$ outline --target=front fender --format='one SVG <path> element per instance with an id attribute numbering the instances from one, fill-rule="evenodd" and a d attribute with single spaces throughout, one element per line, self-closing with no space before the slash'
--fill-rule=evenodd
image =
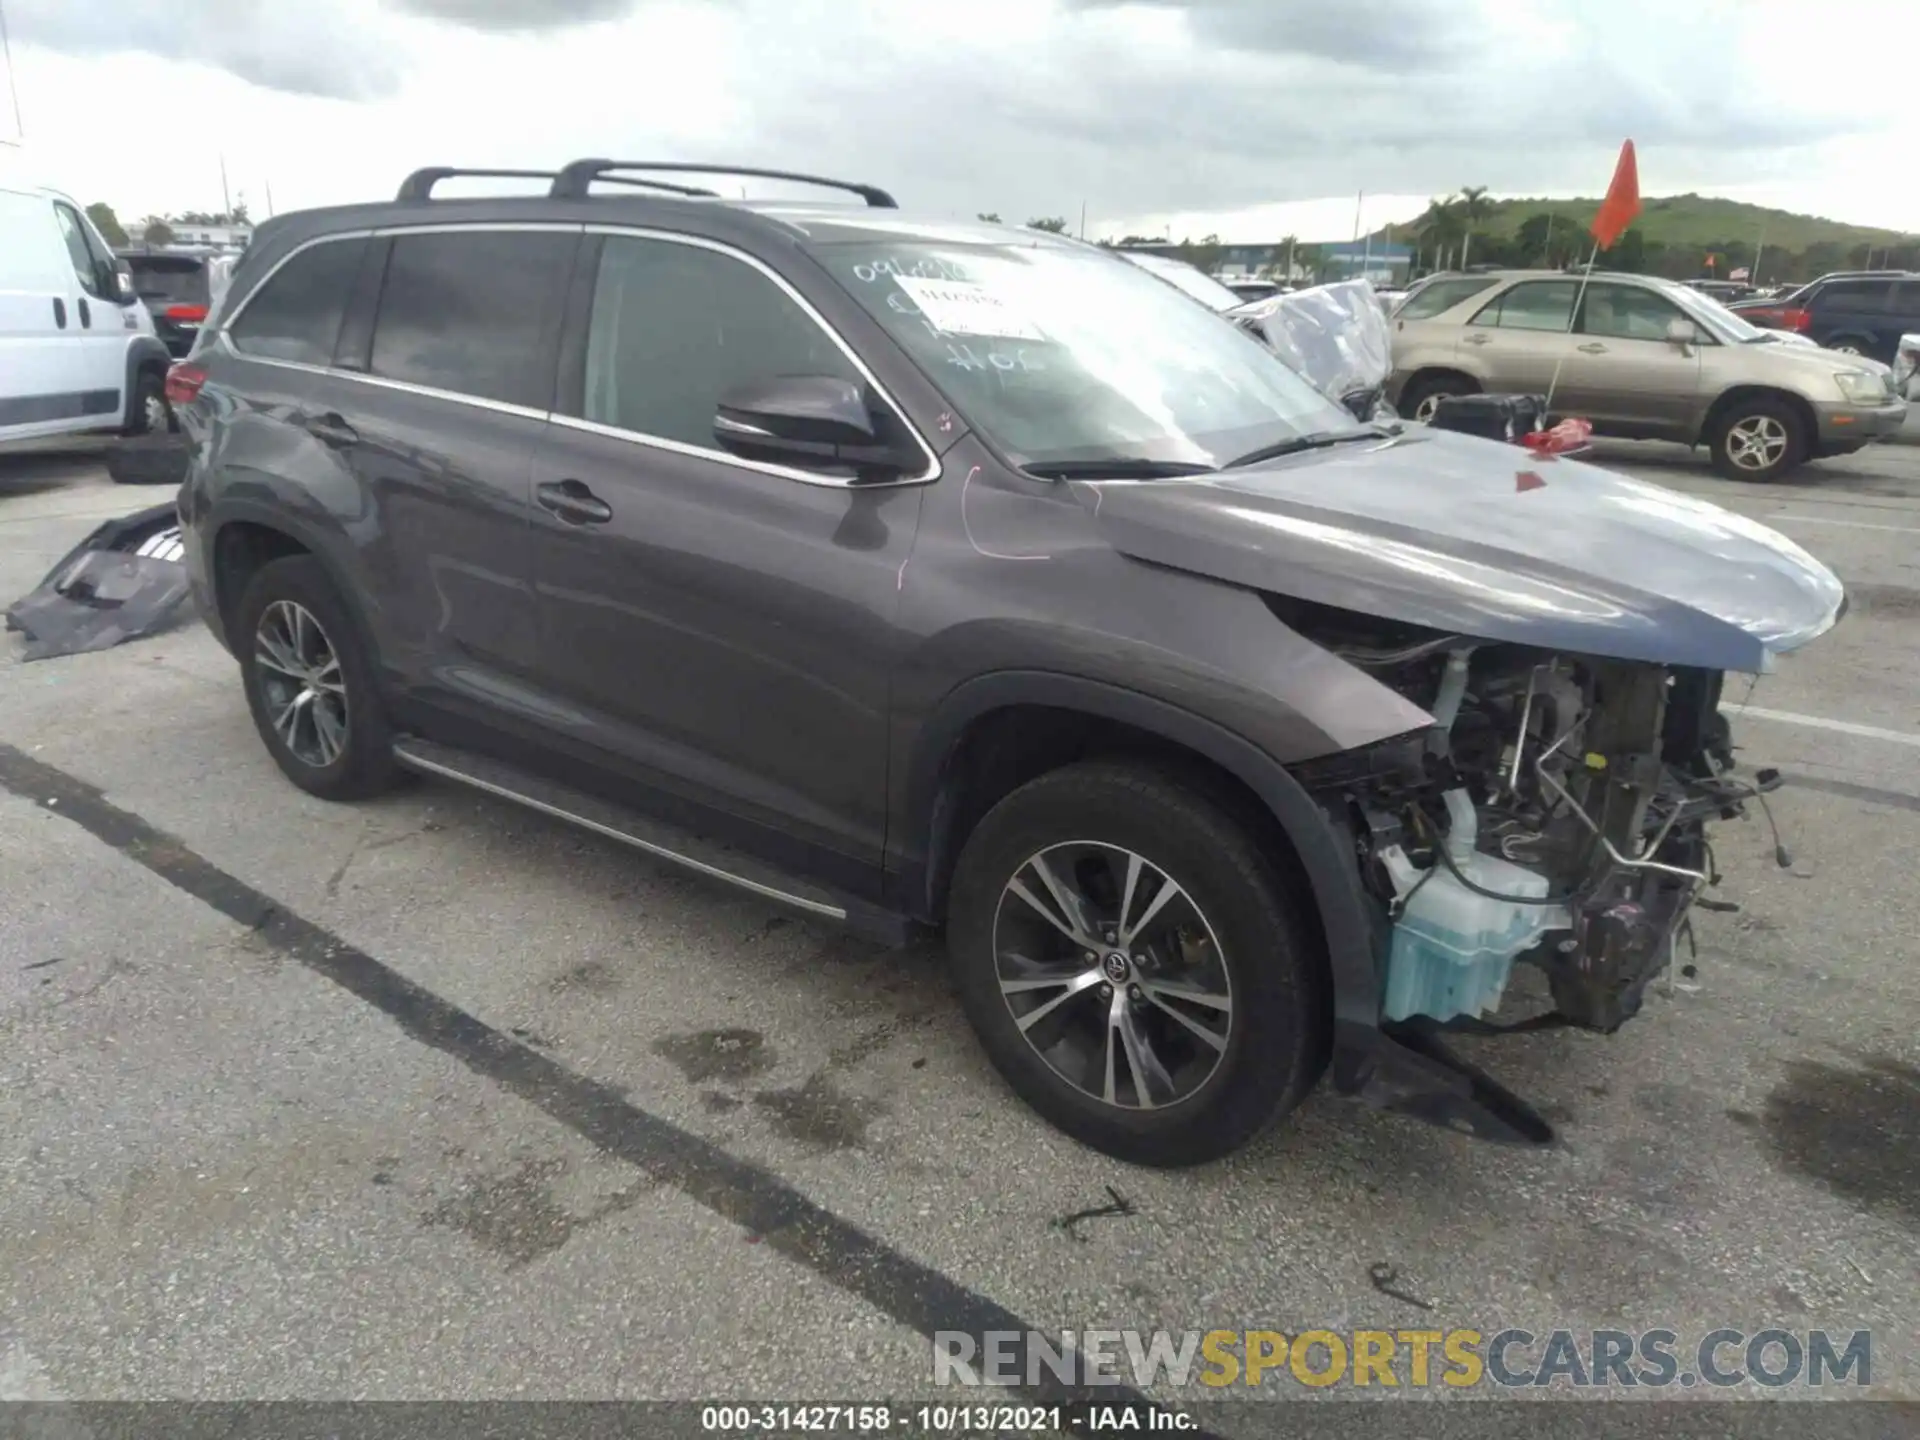
<path id="1" fill-rule="evenodd" d="M 1014 706 L 1043 706 L 1118 722 L 1160 737 L 1209 760 L 1238 779 L 1265 805 L 1291 842 L 1308 882 L 1327 949 L 1337 1026 L 1374 1029 L 1380 1012 L 1372 913 L 1361 886 L 1351 837 L 1276 760 L 1240 736 L 1179 706 L 1122 687 L 1056 673 L 1011 670 L 978 676 L 953 689 L 921 725 L 904 780 L 904 823 L 908 837 L 929 837 L 925 848 L 915 847 L 902 863 L 903 890 L 930 916 L 938 877 L 948 868 L 954 837 L 941 836 L 940 800 L 948 759 L 970 726 L 990 712 Z"/>

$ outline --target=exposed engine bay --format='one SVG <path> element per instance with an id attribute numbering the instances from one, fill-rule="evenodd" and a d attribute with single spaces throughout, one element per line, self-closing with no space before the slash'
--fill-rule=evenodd
<path id="1" fill-rule="evenodd" d="M 1639 1011 L 1648 983 L 1669 966 L 1695 906 L 1726 908 L 1703 893 L 1717 881 L 1708 829 L 1779 784 L 1777 774 L 1737 777 L 1720 702 L 1723 673 L 1536 650 L 1275 602 L 1287 621 L 1433 715 L 1431 730 L 1304 766 L 1299 776 L 1355 837 L 1361 873 L 1385 929 L 1381 1019 L 1474 1028 L 1499 1006 L 1517 961 L 1544 969 L 1559 1022 L 1610 1033 Z"/>

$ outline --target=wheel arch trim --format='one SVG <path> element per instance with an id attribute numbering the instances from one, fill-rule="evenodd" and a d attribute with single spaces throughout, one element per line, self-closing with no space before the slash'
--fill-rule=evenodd
<path id="1" fill-rule="evenodd" d="M 1126 724 L 1194 752 L 1234 776 L 1263 804 L 1291 843 L 1308 883 L 1326 946 L 1337 1024 L 1375 1027 L 1380 1012 L 1373 925 L 1349 839 L 1282 764 L 1240 735 L 1168 701 L 1106 683 L 1052 672 L 1003 671 L 977 676 L 950 690 L 921 724 L 903 779 L 902 836 L 904 898 L 909 906 L 931 916 L 941 874 L 950 871 L 957 845 L 940 834 L 940 800 L 951 760 L 972 724 L 993 711 L 1022 706 L 1046 707 Z"/>

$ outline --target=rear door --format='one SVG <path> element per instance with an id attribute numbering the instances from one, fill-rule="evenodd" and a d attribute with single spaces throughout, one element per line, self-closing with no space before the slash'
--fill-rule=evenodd
<path id="1" fill-rule="evenodd" d="M 157 335 L 177 359 L 188 354 L 207 316 L 212 299 L 208 259 L 202 256 L 165 254 L 130 254 L 125 262 L 134 279 L 136 293 L 149 310 Z"/>
<path id="2" fill-rule="evenodd" d="M 1814 293 L 1809 306 L 1813 314 L 1812 339 L 1824 347 L 1846 350 L 1891 364 L 1897 339 L 1891 325 L 1892 279 L 1860 279 L 1832 281 Z"/>
<path id="3" fill-rule="evenodd" d="M 331 407 L 311 418 L 312 431 L 349 467 L 365 509 L 362 556 L 368 585 L 386 620 L 387 661 L 414 698 L 510 729 L 525 726 L 538 645 L 529 586 L 530 464 L 551 407 L 562 306 L 580 233 L 579 225 L 423 228 L 377 237 L 337 345 Z"/>
<path id="4" fill-rule="evenodd" d="M 1573 349 L 1563 362 L 1556 404 L 1564 413 L 1579 414 L 1618 434 L 1644 434 L 1652 438 L 1679 436 L 1690 440 L 1701 382 L 1702 347 L 1713 340 L 1703 334 L 1699 342 L 1682 348 L 1666 339 L 1673 321 L 1693 322 L 1670 300 L 1644 285 L 1596 281 L 1587 286 Z"/>
<path id="5" fill-rule="evenodd" d="M 1573 280 L 1524 280 L 1501 292 L 1473 315 L 1460 338 L 1463 356 L 1473 354 L 1487 391 L 1546 395 L 1554 389 L 1565 362 L 1575 354 L 1579 338 L 1570 333 L 1577 286 Z M 1556 415 L 1572 413 L 1556 398 L 1553 409 Z"/>

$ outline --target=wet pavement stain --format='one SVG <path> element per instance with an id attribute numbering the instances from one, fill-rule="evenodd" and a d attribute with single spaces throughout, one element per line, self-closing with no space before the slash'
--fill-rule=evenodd
<path id="1" fill-rule="evenodd" d="M 611 967 L 600 961 L 595 960 L 580 963 L 554 976 L 548 983 L 549 992 L 556 994 L 584 993 L 595 995 L 608 995 L 620 990 L 621 978 Z"/>
<path id="2" fill-rule="evenodd" d="M 423 1224 L 457 1229 L 474 1243 L 505 1258 L 509 1269 L 517 1269 L 564 1246 L 576 1231 L 631 1206 L 648 1187 L 644 1182 L 610 1194 L 583 1214 L 574 1213 L 556 1201 L 549 1186 L 568 1168 L 562 1160 L 530 1161 L 505 1174 L 474 1180 L 463 1193 L 441 1203 L 422 1216 Z"/>
<path id="3" fill-rule="evenodd" d="M 820 1152 L 864 1147 L 870 1122 L 885 1111 L 885 1105 L 843 1093 L 825 1073 L 816 1073 L 801 1087 L 759 1092 L 754 1096 L 755 1107 L 768 1115 L 776 1131 L 802 1145 Z"/>
<path id="4" fill-rule="evenodd" d="M 700 1084 L 716 1081 L 741 1081 L 766 1072 L 775 1064 L 775 1054 L 758 1031 L 738 1028 L 711 1030 L 665 1036 L 651 1045 L 652 1052 L 675 1065 L 691 1083 Z"/>
<path id="5" fill-rule="evenodd" d="M 1891 1057 L 1868 1056 L 1857 1070 L 1810 1061 L 1791 1061 L 1780 1084 L 1769 1094 L 1762 1117 L 1764 1132 L 1784 1167 L 1821 1182 L 1863 1208 L 1892 1213 L 1910 1227 L 1920 1228 L 1920 1067 Z"/>

